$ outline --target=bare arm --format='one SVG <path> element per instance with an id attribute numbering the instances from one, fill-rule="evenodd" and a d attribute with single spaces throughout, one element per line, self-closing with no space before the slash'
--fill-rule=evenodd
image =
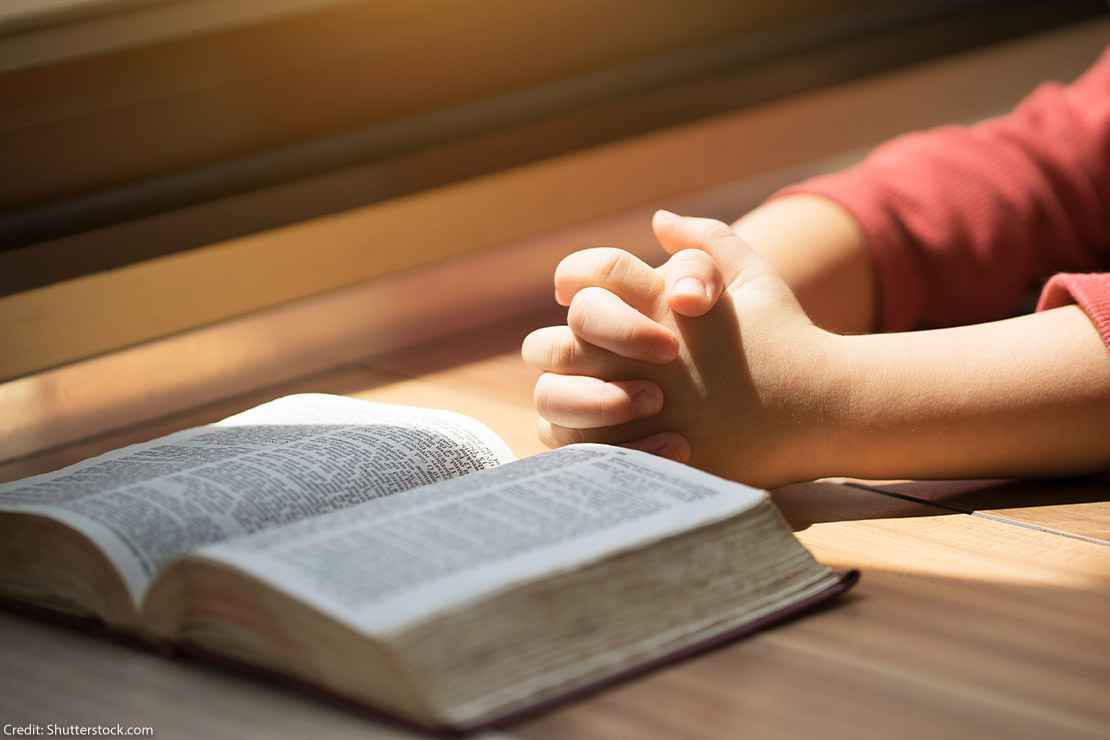
<path id="1" fill-rule="evenodd" d="M 863 245 L 861 229 L 855 219 L 839 206 L 821 196 L 793 195 L 770 201 L 753 210 L 732 225 L 733 230 L 774 266 L 794 292 L 805 311 L 818 326 L 837 333 L 853 334 L 868 333 L 875 329 L 877 310 L 877 289 L 872 258 Z"/>
<path id="2" fill-rule="evenodd" d="M 826 474 L 876 478 L 891 477 L 938 478 L 1072 475 L 1110 470 L 1110 354 L 1088 317 L 1077 306 L 1066 307 L 996 322 L 930 331 L 837 338 L 842 376 L 840 407 L 831 431 L 840 460 L 825 460 Z"/>

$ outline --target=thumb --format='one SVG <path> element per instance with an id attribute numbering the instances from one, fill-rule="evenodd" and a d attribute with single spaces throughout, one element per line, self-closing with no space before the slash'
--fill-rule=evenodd
<path id="1" fill-rule="evenodd" d="M 707 252 L 697 249 L 684 249 L 674 254 L 660 269 L 664 279 L 667 304 L 675 313 L 689 317 L 696 317 L 704 315 L 714 306 L 723 289 L 724 281 L 717 264 Z"/>
<path id="2" fill-rule="evenodd" d="M 709 311 L 717 301 L 722 291 L 740 279 L 766 271 L 766 263 L 726 224 L 715 219 L 684 217 L 661 209 L 654 214 L 653 230 L 663 248 L 674 256 L 663 268 L 666 284 L 668 305 L 678 313 L 688 316 L 699 316 Z M 704 286 L 704 299 L 697 296 L 698 288 Z"/>
<path id="3" fill-rule="evenodd" d="M 664 211 L 658 211 L 653 220 L 653 227 L 661 243 L 673 256 L 664 269 L 669 303 L 677 300 L 683 277 L 678 274 L 680 269 L 694 270 L 689 266 L 694 265 L 705 274 L 705 260 L 686 257 L 687 253 L 701 253 L 710 259 L 723 286 L 707 293 L 708 306 L 700 313 L 706 313 L 718 299 L 723 291 L 733 292 L 734 297 L 742 292 L 746 298 L 759 298 L 757 305 L 778 307 L 787 310 L 787 314 L 777 314 L 780 321 L 785 315 L 795 315 L 811 323 L 790 287 L 764 258 L 756 252 L 725 223 L 711 219 L 683 217 Z M 685 268 L 669 266 L 680 258 Z M 702 315 L 678 311 L 689 316 Z"/>
<path id="4" fill-rule="evenodd" d="M 758 272 L 765 266 L 761 257 L 725 223 L 714 219 L 691 217 L 683 217 L 665 210 L 658 210 L 653 217 L 653 230 L 661 245 L 669 253 L 674 254 L 682 250 L 695 249 L 703 251 L 709 255 L 716 264 L 727 286 L 746 272 Z"/>

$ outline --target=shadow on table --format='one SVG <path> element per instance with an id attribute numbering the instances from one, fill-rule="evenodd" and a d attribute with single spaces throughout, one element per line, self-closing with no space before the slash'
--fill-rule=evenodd
<path id="1" fill-rule="evenodd" d="M 1079 504 L 1110 501 L 1110 479 L 1104 476 L 1053 480 L 978 480 L 916 481 L 896 483 L 860 484 L 851 483 L 846 485 L 878 491 L 964 513 L 976 511 Z"/>
<path id="2" fill-rule="evenodd" d="M 953 514 L 951 510 L 921 502 L 886 494 L 855 485 L 829 482 L 810 482 L 784 486 L 771 492 L 772 498 L 787 521 L 796 532 L 818 523 L 946 515 Z"/>
<path id="3" fill-rule="evenodd" d="M 358 363 L 372 368 L 398 372 L 408 377 L 416 378 L 503 355 L 519 360 L 520 348 L 525 337 L 535 329 L 565 323 L 567 309 L 553 303 L 549 308 L 510 317 L 473 331 L 392 351 L 384 355 L 370 355 L 361 359 Z"/>

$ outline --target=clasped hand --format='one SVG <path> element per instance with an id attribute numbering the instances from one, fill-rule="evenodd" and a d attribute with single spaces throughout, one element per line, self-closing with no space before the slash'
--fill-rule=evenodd
<path id="1" fill-rule="evenodd" d="M 567 325 L 542 328 L 525 338 L 521 351 L 525 362 L 542 370 L 534 395 L 541 440 L 553 447 L 578 442 L 622 444 L 687 463 L 724 477 L 766 487 L 819 476 L 826 466 L 826 438 L 843 398 L 838 381 L 837 336 L 816 327 L 774 269 L 722 222 L 658 212 L 653 219 L 654 233 L 671 258 L 655 269 L 628 252 L 608 247 L 575 252 L 560 262 L 555 275 L 555 298 L 568 308 Z"/>

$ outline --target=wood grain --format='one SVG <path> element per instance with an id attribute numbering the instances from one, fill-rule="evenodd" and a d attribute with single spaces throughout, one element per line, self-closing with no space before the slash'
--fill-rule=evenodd
<path id="1" fill-rule="evenodd" d="M 368 740 L 398 740 L 415 736 L 367 720 L 357 715 L 304 696 L 184 661 L 176 661 L 136 648 L 92 637 L 76 631 L 0 612 L 0 643 L 3 647 L 4 670 L 0 677 L 0 717 L 14 724 L 38 723 L 152 726 L 158 738 L 204 738 L 235 740 L 242 738 L 364 738 Z"/>
<path id="2" fill-rule="evenodd" d="M 1110 679 L 1110 550 L 1100 544 L 952 511 L 952 500 L 997 497 L 997 484 L 936 484 L 938 506 L 898 492 L 820 481 L 776 490 L 774 499 L 816 558 L 834 567 L 863 569 L 861 585 L 838 604 L 767 632 L 510 727 L 506 733 L 519 738 L 788 738 L 818 735 L 831 738 L 1105 738 L 1110 736 L 1110 708 L 1104 698 Z M 0 614 L 0 645 L 7 670 L 0 673 L 0 713 L 6 721 L 151 724 L 160 737 L 404 736 L 340 708 L 246 679 L 162 658 L 51 626 Z M 516 352 L 522 333 L 551 319 L 548 313 L 312 376 L 1 467 L 0 478 L 35 472 L 127 443 L 222 417 L 281 394 L 313 390 L 344 393 L 375 400 L 450 408 L 480 418 L 508 440 L 518 455 L 538 451 L 528 388 L 531 376 Z M 1055 488 L 1059 506 L 1083 506 L 1100 496 L 1097 490 Z M 1024 502 L 1015 483 L 1008 502 Z"/>
<path id="3" fill-rule="evenodd" d="M 801 538 L 821 561 L 834 566 L 863 568 L 861 584 L 841 604 L 512 729 L 517 736 L 539 740 L 570 737 L 613 738 L 829 737 L 862 738 L 1010 737 L 1015 738 L 1106 737 L 1110 730 L 1110 711 L 1100 697 L 1110 676 L 1110 649 L 1104 625 L 1110 614 L 1110 560 L 1103 547 L 933 508 L 926 517 L 820 523 L 801 533 Z"/>

